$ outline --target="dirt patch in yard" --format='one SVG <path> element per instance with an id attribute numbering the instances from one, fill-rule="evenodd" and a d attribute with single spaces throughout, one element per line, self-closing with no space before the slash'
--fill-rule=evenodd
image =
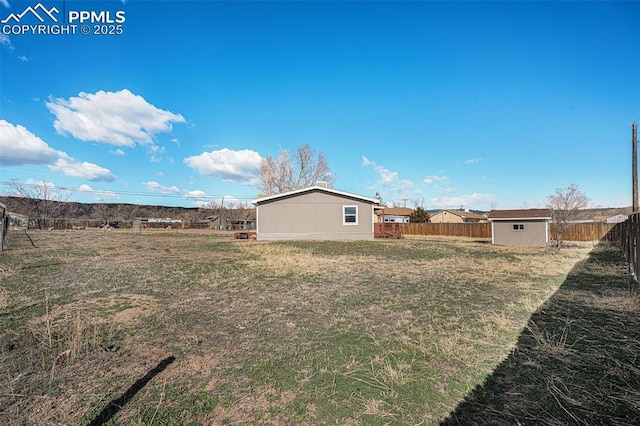
<path id="1" fill-rule="evenodd" d="M 146 295 L 126 294 L 120 294 L 102 298 L 94 298 L 68 304 L 55 306 L 45 308 L 49 311 L 42 316 L 33 319 L 28 323 L 31 325 L 39 325 L 45 323 L 53 323 L 79 317 L 83 320 L 91 319 L 92 321 L 117 323 L 127 326 L 133 325 L 143 317 L 152 313 L 160 306 L 155 297 Z"/>

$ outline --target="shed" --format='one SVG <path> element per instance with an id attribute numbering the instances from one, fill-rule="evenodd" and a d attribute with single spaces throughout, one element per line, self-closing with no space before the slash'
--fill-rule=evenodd
<path id="1" fill-rule="evenodd" d="M 552 216 L 552 211 L 549 209 L 523 209 L 519 210 L 492 210 L 489 214 L 488 219 L 492 226 L 492 243 L 499 245 L 526 246 L 546 246 L 549 242 L 549 226 Z"/>
<path id="2" fill-rule="evenodd" d="M 373 214 L 374 206 L 380 202 L 376 199 L 358 195 L 321 186 L 315 186 L 263 197 L 251 201 L 256 207 L 256 228 L 258 240 L 374 240 L 374 227 Z"/>

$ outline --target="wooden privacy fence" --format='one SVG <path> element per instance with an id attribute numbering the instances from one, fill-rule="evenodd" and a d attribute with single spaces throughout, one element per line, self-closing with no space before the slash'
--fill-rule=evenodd
<path id="1" fill-rule="evenodd" d="M 400 224 L 402 235 L 458 236 L 463 237 L 480 238 L 491 239 L 491 223 L 410 223 L 408 224 Z M 622 228 L 620 224 L 615 224 L 596 222 L 591 223 L 579 223 L 569 225 L 564 234 L 564 241 L 611 241 L 616 242 L 620 241 Z M 550 229 L 550 239 L 555 241 L 556 235 L 556 229 L 555 225 L 551 224 Z"/>
<path id="2" fill-rule="evenodd" d="M 637 281 L 639 276 L 640 268 L 640 213 L 634 213 L 630 215 L 628 220 L 621 224 L 620 229 L 621 239 L 620 241 L 622 249 L 625 252 L 627 260 L 629 263 L 629 269 Z"/>
<path id="3" fill-rule="evenodd" d="M 402 231 L 400 223 L 374 223 L 374 238 L 387 238 L 398 239 L 402 238 Z"/>
<path id="4" fill-rule="evenodd" d="M 0 203 L 0 251 L 4 250 L 7 235 L 9 220 L 9 216 L 8 218 L 6 207 L 4 204 Z"/>
<path id="5" fill-rule="evenodd" d="M 491 223 L 410 223 L 401 225 L 403 235 L 422 235 L 445 236 L 472 237 L 473 238 L 491 238 Z"/>
<path id="6" fill-rule="evenodd" d="M 603 241 L 620 242 L 620 224 L 599 222 L 594 222 L 592 223 L 584 223 L 570 224 L 564 232 L 563 240 L 568 241 Z M 555 225 L 551 224 L 550 229 L 550 240 L 556 240 L 557 233 Z"/>

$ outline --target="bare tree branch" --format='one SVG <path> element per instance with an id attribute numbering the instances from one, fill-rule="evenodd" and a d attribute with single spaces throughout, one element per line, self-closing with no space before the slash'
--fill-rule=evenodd
<path id="1" fill-rule="evenodd" d="M 72 192 L 66 189 L 57 187 L 49 182 L 45 181 L 35 184 L 20 183 L 17 179 L 13 179 L 8 186 L 11 188 L 9 195 L 23 199 L 20 207 L 23 214 L 34 220 L 38 228 L 42 228 L 46 227 L 49 220 L 58 217 L 65 204 L 72 196 Z"/>
<path id="2" fill-rule="evenodd" d="M 578 211 L 587 207 L 589 200 L 583 192 L 581 192 L 576 184 L 572 184 L 565 188 L 557 188 L 555 192 L 547 197 L 547 205 L 552 211 L 552 219 L 556 226 L 556 235 L 557 250 L 560 250 L 564 234 L 572 220 L 574 220 Z"/>
<path id="3" fill-rule="evenodd" d="M 324 155 L 320 152 L 317 156 L 309 145 L 302 145 L 297 147 L 296 151 L 292 154 L 285 150 L 280 152 L 277 159 L 273 157 L 269 156 L 263 159 L 261 165 L 260 177 L 262 182 L 260 189 L 264 194 L 275 194 L 312 186 L 319 181 L 326 181 L 329 185 L 333 182 L 334 178 L 330 171 L 329 166 Z"/>

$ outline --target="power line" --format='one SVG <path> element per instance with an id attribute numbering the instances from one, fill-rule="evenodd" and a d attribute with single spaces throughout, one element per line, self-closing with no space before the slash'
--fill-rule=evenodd
<path id="1" fill-rule="evenodd" d="M 57 185 L 50 188 L 53 189 L 63 191 L 76 192 L 100 195 L 110 194 L 126 196 L 131 196 L 150 197 L 182 199 L 199 200 L 209 200 L 214 201 L 230 195 L 211 195 L 207 194 L 203 195 L 179 194 L 170 194 L 159 192 L 126 191 L 122 190 L 102 190 L 94 189 L 72 188 Z M 19 183 L 19 185 L 28 188 L 42 188 L 43 184 L 27 183 Z M 0 185 L 7 186 L 15 186 L 16 182 L 6 181 L 0 181 Z M 251 200 L 256 197 L 232 197 L 238 200 Z"/>

